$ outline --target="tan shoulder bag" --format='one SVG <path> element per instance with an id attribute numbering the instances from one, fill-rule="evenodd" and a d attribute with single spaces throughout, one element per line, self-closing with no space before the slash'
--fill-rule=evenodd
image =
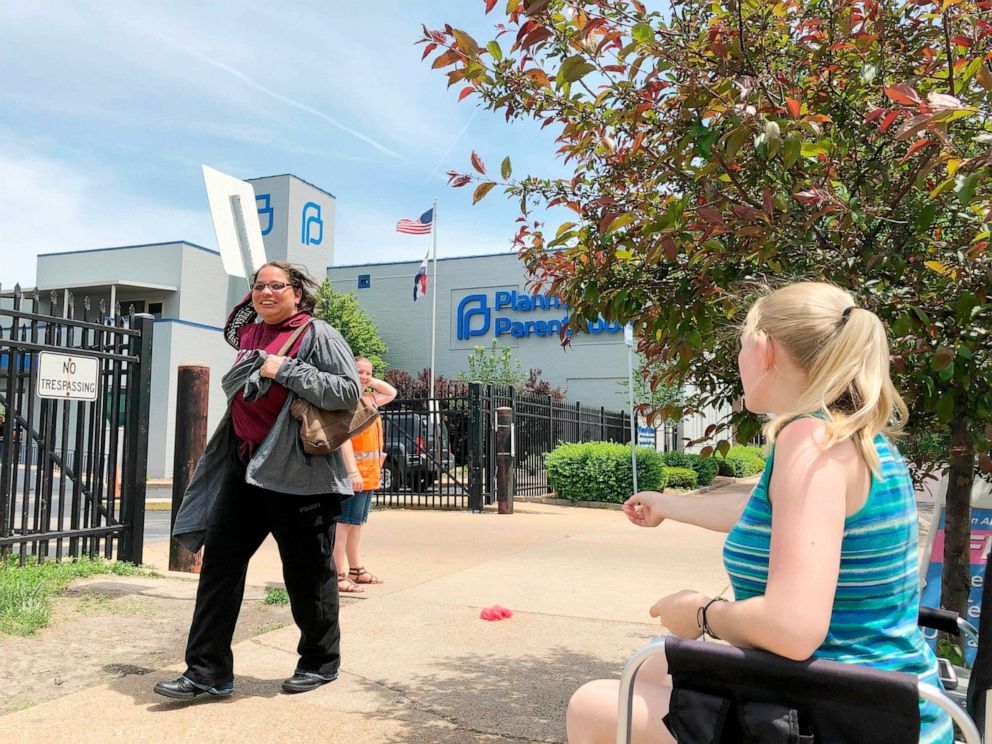
<path id="1" fill-rule="evenodd" d="M 327 411 L 294 394 L 290 409 L 290 414 L 300 422 L 300 435 L 305 453 L 313 455 L 327 455 L 338 449 L 342 444 L 371 426 L 379 415 L 377 407 L 362 394 L 355 409 Z M 292 348 L 298 338 L 311 325 L 309 321 L 294 332 L 282 347 L 277 354 L 283 357 Z"/>

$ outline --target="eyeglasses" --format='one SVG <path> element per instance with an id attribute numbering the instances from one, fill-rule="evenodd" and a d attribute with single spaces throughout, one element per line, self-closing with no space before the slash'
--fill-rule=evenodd
<path id="1" fill-rule="evenodd" d="M 270 288 L 273 292 L 280 292 L 288 287 L 293 286 L 286 283 L 275 281 L 277 282 L 271 282 L 265 283 L 261 282 L 257 282 L 252 285 L 252 291 L 261 293 L 266 287 Z"/>

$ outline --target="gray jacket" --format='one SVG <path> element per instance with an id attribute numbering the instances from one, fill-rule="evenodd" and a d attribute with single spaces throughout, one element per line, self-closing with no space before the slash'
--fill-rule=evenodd
<path id="1" fill-rule="evenodd" d="M 304 453 L 299 433 L 300 425 L 290 414 L 290 405 L 296 396 L 326 410 L 345 410 L 354 408 L 359 402 L 360 385 L 352 351 L 338 331 L 324 321 L 314 319 L 305 334 L 296 358 L 286 358 L 274 380 L 291 391 L 268 435 L 249 460 L 243 482 L 237 473 L 236 454 L 238 443 L 228 409 L 206 447 L 194 471 L 176 519 L 173 535 L 193 552 L 202 545 L 214 503 L 222 489 L 241 487 L 245 482 L 269 490 L 295 495 L 338 494 L 349 497 L 353 491 L 341 451 L 325 455 L 309 455 Z M 250 401 L 266 393 L 272 381 L 258 375 L 267 353 L 259 350 L 241 360 L 225 374 L 222 384 L 229 406 L 235 395 L 244 390 L 246 400 Z"/>

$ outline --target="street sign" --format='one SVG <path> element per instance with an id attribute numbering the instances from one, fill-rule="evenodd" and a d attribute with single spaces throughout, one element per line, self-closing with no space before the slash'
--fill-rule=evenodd
<path id="1" fill-rule="evenodd" d="M 97 397 L 99 368 L 98 360 L 90 357 L 75 356 L 48 352 L 40 352 L 36 391 L 39 398 L 95 401 Z"/>
<path id="2" fill-rule="evenodd" d="M 647 446 L 654 447 L 656 444 L 656 430 L 654 427 L 639 425 L 637 431 L 638 444 L 642 446 Z"/>
<path id="3" fill-rule="evenodd" d="M 224 270 L 230 276 L 250 278 L 266 261 L 265 253 L 254 190 L 252 185 L 204 165 L 202 169 L 211 215 Z"/>
<path id="4" fill-rule="evenodd" d="M 632 323 L 629 323 L 624 326 L 624 338 L 625 344 L 629 347 L 633 347 L 634 343 L 634 338 L 633 327 Z"/>

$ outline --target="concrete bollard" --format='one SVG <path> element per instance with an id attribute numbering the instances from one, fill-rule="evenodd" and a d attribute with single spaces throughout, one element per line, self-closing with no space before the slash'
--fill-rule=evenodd
<path id="1" fill-rule="evenodd" d="M 515 455 L 513 424 L 513 410 L 509 407 L 497 407 L 496 412 L 496 483 L 498 514 L 513 514 L 513 499 L 515 487 L 515 465 L 514 461 Z"/>
<path id="2" fill-rule="evenodd" d="M 205 364 L 195 362 L 179 365 L 178 373 L 173 478 L 171 526 L 174 530 L 177 514 L 194 469 L 205 448 L 207 431 L 209 388 L 209 369 Z M 202 559 L 202 550 L 194 554 L 173 538 L 170 538 L 169 570 L 199 573 Z"/>

